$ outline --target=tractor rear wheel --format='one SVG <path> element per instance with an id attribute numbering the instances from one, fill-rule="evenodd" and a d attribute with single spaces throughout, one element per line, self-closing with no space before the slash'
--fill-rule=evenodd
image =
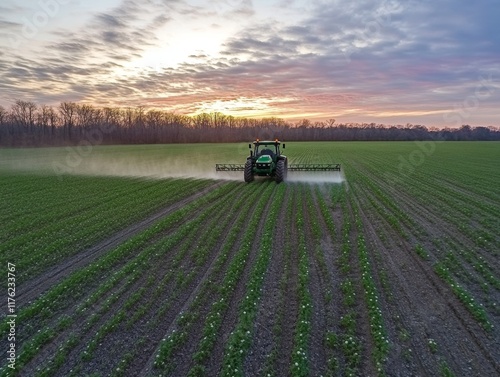
<path id="1" fill-rule="evenodd" d="M 277 162 L 276 173 L 276 182 L 278 183 L 282 182 L 286 179 L 287 171 L 286 161 L 284 160 L 280 160 Z"/>
<path id="2" fill-rule="evenodd" d="M 252 160 L 250 159 L 248 159 L 245 164 L 244 173 L 244 181 L 248 183 L 253 181 L 254 179 L 253 171 Z"/>

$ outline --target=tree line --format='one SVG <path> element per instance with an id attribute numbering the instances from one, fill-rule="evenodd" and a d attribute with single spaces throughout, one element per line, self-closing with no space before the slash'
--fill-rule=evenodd
<path id="1" fill-rule="evenodd" d="M 431 128 L 421 125 L 388 125 L 372 123 L 357 123 L 337 124 L 334 119 L 312 122 L 306 119 L 293 123 L 274 117 L 257 119 L 231 116 L 216 112 L 190 116 L 159 110 L 142 107 L 128 108 L 97 107 L 73 102 L 63 102 L 57 107 L 42 105 L 29 101 L 17 100 L 8 110 L 0 105 L 0 146 L 17 147 L 74 145 L 84 142 L 95 144 L 136 144 L 169 143 L 228 142 L 250 141 L 256 138 L 267 139 L 277 138 L 288 141 L 329 141 L 333 140 L 346 141 L 398 141 L 431 140 L 461 141 L 476 140 L 500 140 L 500 127 L 472 127 L 466 124 L 459 128 Z"/>

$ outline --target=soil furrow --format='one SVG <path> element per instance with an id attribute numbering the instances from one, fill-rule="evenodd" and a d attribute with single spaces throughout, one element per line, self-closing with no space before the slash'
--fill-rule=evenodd
<path id="1" fill-rule="evenodd" d="M 399 194 L 403 200 L 401 203 L 401 208 L 409 213 L 411 213 L 413 218 L 418 222 L 427 233 L 430 239 L 436 238 L 443 238 L 446 236 L 455 242 L 464 247 L 472 249 L 479 249 L 475 243 L 468 237 L 457 230 L 457 226 L 444 221 L 442 217 L 425 206 L 415 202 L 411 202 L 409 197 L 403 194 Z M 482 250 L 480 254 L 482 258 L 486 259 L 488 263 L 498 269 L 500 266 L 499 259 L 486 250 Z"/>
<path id="2" fill-rule="evenodd" d="M 369 376 L 374 376 L 377 374 L 372 355 L 375 348 L 375 344 L 371 335 L 369 315 L 367 311 L 365 292 L 362 283 L 362 276 L 359 258 L 359 253 L 357 245 L 359 233 L 355 225 L 355 219 L 354 210 L 349 199 L 349 195 L 353 195 L 353 191 L 346 192 L 346 210 L 348 211 L 352 226 L 350 234 L 351 254 L 350 262 L 351 270 L 348 277 L 355 282 L 356 297 L 358 298 L 356 303 L 357 321 L 357 334 L 362 341 L 361 362 L 360 371 L 362 375 Z"/>
<path id="3" fill-rule="evenodd" d="M 438 260 L 443 257 L 436 248 L 433 241 L 446 238 L 459 247 L 462 247 L 469 250 L 478 250 L 474 256 L 477 262 L 482 262 L 481 257 L 494 271 L 498 264 L 498 260 L 488 252 L 480 249 L 468 238 L 457 231 L 455 226 L 445 222 L 437 215 L 424 206 L 418 204 L 402 193 L 398 193 L 397 196 L 403 199 L 400 204 L 401 208 L 406 212 L 412 214 L 412 218 L 418 223 L 425 233 L 424 235 L 411 233 L 415 230 L 405 227 L 408 234 L 412 234 L 413 238 L 423 245 L 428 252 L 433 256 L 433 258 Z M 464 260 L 457 252 L 458 258 L 462 261 L 461 265 L 464 270 L 477 281 L 484 282 L 484 277 L 471 267 L 469 262 Z M 370 192 L 363 191 L 366 196 L 376 200 Z M 498 298 L 499 291 L 489 293 Z M 476 283 L 474 289 L 477 290 L 480 283 Z M 479 259 L 475 256 L 479 254 Z M 472 286 L 469 282 L 468 286 Z"/>
<path id="4" fill-rule="evenodd" d="M 203 293 L 202 301 L 198 307 L 198 317 L 203 320 L 210 309 L 211 305 L 217 295 L 212 288 L 217 286 L 222 280 L 225 274 L 224 267 L 214 276 L 215 265 L 223 245 L 226 243 L 227 236 L 235 221 L 230 221 L 226 230 L 222 232 L 222 237 L 218 240 L 217 244 L 213 249 L 215 253 L 205 269 L 201 278 L 196 280 L 197 283 L 194 289 L 190 291 L 190 295 L 183 303 L 176 306 L 174 310 L 180 313 L 187 313 L 195 298 Z M 199 338 L 201 336 L 204 322 L 202 320 L 195 322 L 194 326 L 187 335 L 188 338 L 185 345 L 181 347 L 175 354 L 176 363 L 173 367 L 173 371 L 174 375 L 185 375 L 189 369 L 191 362 L 194 347 L 198 344 Z M 136 364 L 131 367 L 130 372 L 139 375 L 150 375 L 153 371 L 153 365 L 156 352 L 151 352 L 143 364 Z M 242 240 L 242 235 L 245 230 L 241 230 L 240 237 L 237 237 L 235 245 L 231 249 L 230 255 L 227 258 L 226 265 L 231 260 L 239 247 Z M 158 334 L 171 334 L 176 327 L 175 320 L 170 322 L 168 327 L 163 330 L 164 326 L 159 329 Z M 249 216 L 253 216 L 255 208 L 253 209 Z M 234 213 L 234 219 L 238 217 L 238 213 Z M 159 339 L 155 346 L 158 347 Z M 240 195 L 245 194 L 241 191 Z M 181 367 L 182 371 L 177 370 Z M 190 339 L 193 337 L 197 339 Z"/>
<path id="5" fill-rule="evenodd" d="M 52 268 L 40 276 L 27 282 L 19 287 L 17 296 L 18 304 L 21 307 L 27 304 L 61 281 L 75 271 L 88 265 L 110 250 L 152 225 L 156 221 L 170 214 L 211 191 L 222 185 L 222 183 L 216 183 L 199 192 L 165 208 L 159 211 L 143 220 L 128 227 L 88 249 Z"/>
<path id="6" fill-rule="evenodd" d="M 135 352 L 139 348 L 131 349 L 129 353 L 135 355 L 127 369 L 128 373 L 134 373 L 141 370 L 154 353 L 155 348 L 162 338 L 162 329 L 174 322 L 180 312 L 178 308 L 187 308 L 203 282 L 208 269 L 213 261 L 208 261 L 199 268 L 192 263 L 193 256 L 209 234 L 227 212 L 214 210 L 214 214 L 196 230 L 196 236 L 190 244 L 185 246 L 186 250 L 179 260 L 173 263 L 171 257 L 178 258 L 179 254 L 175 252 L 170 252 L 168 260 L 155 262 L 152 273 L 156 270 L 160 278 L 166 271 L 170 272 L 175 271 L 177 277 L 182 276 L 187 276 L 194 272 L 194 278 L 186 287 L 183 282 L 172 277 L 168 283 L 162 287 L 161 291 L 155 299 L 155 304 L 135 322 L 131 328 L 123 328 L 107 337 L 104 345 L 100 346 L 104 351 L 97 362 L 108 359 L 105 354 L 120 353 L 124 346 L 131 344 L 143 344 L 140 348 L 140 353 Z M 218 250 L 220 249 L 221 241 L 217 240 L 217 246 L 213 248 L 210 258 L 215 259 Z M 161 317 L 157 317 L 157 312 L 162 309 L 162 304 L 170 302 L 166 311 L 162 313 Z M 143 334 L 148 333 L 154 325 L 155 332 L 144 338 Z M 146 293 L 143 298 L 146 303 L 153 298 Z M 103 367 L 110 368 L 109 364 L 103 363 L 99 370 L 104 371 Z M 234 197 L 235 202 L 243 194 L 239 192 Z M 141 308 L 141 302 L 136 303 L 137 310 Z M 215 205 L 214 208 L 223 208 L 223 205 Z M 223 201 L 224 197 L 218 200 Z"/>
<path id="7" fill-rule="evenodd" d="M 263 375 L 267 360 L 277 349 L 275 330 L 276 331 L 277 322 L 280 318 L 280 304 L 282 304 L 282 294 L 280 286 L 280 282 L 282 277 L 285 272 L 285 265 L 286 221 L 287 204 L 290 197 L 290 188 L 287 187 L 283 205 L 280 212 L 273 242 L 273 251 L 271 257 L 270 264 L 264 280 L 262 291 L 262 295 L 254 324 L 254 328 L 251 346 L 245 361 L 245 373 L 252 376 Z"/>
<path id="8" fill-rule="evenodd" d="M 421 319 L 415 317 L 414 313 L 409 309 L 405 311 L 401 311 L 401 306 L 405 306 L 412 305 L 405 300 L 395 299 L 393 290 L 398 290 L 398 286 L 391 285 L 390 298 L 384 296 L 380 298 L 386 314 L 391 318 L 386 323 L 388 333 L 391 344 L 390 356 L 386 364 L 386 369 L 390 375 L 424 375 L 428 373 L 431 356 L 423 343 L 418 339 L 411 337 L 409 329 L 411 329 L 411 334 L 417 332 L 416 327 L 422 324 Z M 361 201 L 357 197 L 355 198 L 363 222 L 364 232 L 368 242 L 379 252 L 386 247 L 376 233 L 382 231 L 375 220 L 367 220 L 364 209 L 370 204 Z M 385 271 L 384 262 L 379 258 L 372 258 L 373 270 Z M 393 249 L 398 247 L 396 244 L 387 251 L 391 253 Z M 379 275 L 377 275 L 379 290 L 381 285 Z M 391 237 L 386 243 L 394 243 Z M 413 300 L 421 301 L 418 297 Z"/>
<path id="9" fill-rule="evenodd" d="M 435 212 L 411 199 L 406 193 L 398 191 L 396 193 L 392 188 L 388 188 L 388 192 L 392 193 L 395 198 L 402 198 L 398 202 L 401 209 L 407 213 L 411 213 L 411 216 L 423 231 L 423 233 L 418 232 L 401 224 L 407 232 L 413 236 L 413 239 L 423 245 L 433 258 L 438 260 L 443 257 L 443 251 L 440 252 L 433 243 L 437 240 L 447 239 L 459 247 L 469 250 L 475 250 L 474 258 L 476 263 L 480 263 L 487 262 L 493 272 L 498 265 L 498 258 L 482 248 L 479 248 L 470 238 L 458 231 L 456 225 L 450 223 L 445 221 Z M 475 269 L 470 266 L 470 262 L 463 259 L 460 253 L 455 253 L 462 262 L 461 266 L 467 273 L 477 281 L 471 284 L 469 281 L 464 282 L 478 294 L 484 293 L 477 287 L 484 282 L 484 276 L 481 276 Z M 490 289 L 489 295 L 495 296 L 488 298 L 495 301 L 499 294 L 498 289 L 492 293 Z M 376 200 L 372 193 L 365 191 L 365 195 Z"/>
<path id="10" fill-rule="evenodd" d="M 327 313 L 325 306 L 324 297 L 328 284 L 325 277 L 320 270 L 318 256 L 316 255 L 319 251 L 321 241 L 314 233 L 314 226 L 313 221 L 318 222 L 311 217 L 318 215 L 310 213 L 309 202 L 308 198 L 312 193 L 313 189 L 311 185 L 306 185 L 301 191 L 303 195 L 301 199 L 303 207 L 304 218 L 306 237 L 306 244 L 309 263 L 309 278 L 308 289 L 311 295 L 312 299 L 311 333 L 310 334 L 308 354 L 310 361 L 310 373 L 316 376 L 325 374 L 326 358 L 324 343 Z"/>
<path id="11" fill-rule="evenodd" d="M 252 247 L 249 255 L 245 262 L 245 268 L 240 278 L 228 304 L 228 309 L 224 316 L 219 338 L 214 347 L 211 355 L 207 363 L 206 374 L 215 376 L 220 373 L 222 367 L 222 363 L 224 355 L 224 349 L 227 341 L 237 322 L 239 304 L 244 293 L 249 276 L 253 266 L 257 258 L 260 245 L 259 241 L 262 237 L 267 214 L 271 205 L 275 192 L 272 195 L 266 204 L 259 222 L 258 228 L 254 239 L 254 243 Z M 272 186 L 270 189 L 275 190 Z"/>
<path id="12" fill-rule="evenodd" d="M 78 364 L 79 360 L 78 356 L 83 352 L 95 333 L 101 329 L 103 324 L 110 320 L 115 314 L 124 309 L 123 304 L 137 292 L 142 289 L 147 288 L 135 305 L 124 310 L 126 316 L 115 329 L 99 342 L 97 351 L 98 357 L 94 357 L 82 366 L 84 370 L 98 370 L 103 373 L 113 367 L 110 363 L 105 361 L 108 359 L 119 361 L 117 356 L 124 348 L 129 348 L 131 344 L 140 344 L 143 340 L 141 336 L 143 332 L 147 332 L 145 328 L 160 305 L 161 300 L 154 301 L 156 304 L 135 323 L 133 328 L 128 328 L 125 324 L 127 317 L 132 315 L 136 309 L 140 309 L 141 305 L 140 300 L 148 300 L 149 296 L 148 292 L 153 289 L 150 279 L 155 276 L 154 281 L 159 281 L 159 277 L 165 274 L 165 270 L 170 271 L 173 257 L 177 255 L 182 249 L 191 245 L 185 243 L 181 243 L 160 258 L 163 260 L 150 263 L 147 269 L 149 274 L 142 274 L 119 298 L 99 319 L 91 328 L 86 330 L 84 334 L 80 337 L 80 346 L 75 349 L 69 356 L 76 355 L 74 362 L 68 362 L 57 374 L 63 376 L 67 375 L 72 365 Z M 169 294 L 163 299 L 177 301 L 179 288 L 178 290 L 174 281 L 172 281 L 162 289 Z M 204 225 L 205 231 L 210 224 L 208 223 Z M 148 343 L 142 347 L 147 350 Z M 195 237 L 192 242 L 197 242 Z M 185 258 L 189 257 L 188 253 Z M 203 232 L 202 228 L 199 232 Z"/>
<path id="13" fill-rule="evenodd" d="M 318 214 L 318 221 L 321 228 L 322 239 L 321 237 L 320 251 L 323 257 L 326 269 L 326 286 L 324 291 L 326 312 L 325 325 L 324 333 L 339 334 L 340 330 L 339 326 L 341 315 L 341 304 L 342 300 L 341 285 L 341 273 L 338 267 L 338 260 L 341 250 L 340 245 L 341 235 L 339 231 L 342 226 L 341 221 L 334 225 L 333 233 L 332 233 L 323 214 Z M 319 208 L 319 203 L 317 195 L 323 195 L 323 199 L 325 203 L 331 203 L 328 190 L 321 190 L 313 195 L 313 199 L 316 208 Z M 338 351 L 327 351 L 327 357 L 330 361 L 326 364 L 337 365 L 340 356 Z M 337 208 L 330 208 L 329 216 L 333 221 L 333 215 Z"/>
<path id="14" fill-rule="evenodd" d="M 486 204 L 496 209 L 489 211 L 494 215 L 496 210 L 500 210 L 498 201 L 490 197 L 486 196 L 482 193 L 470 191 L 467 188 L 457 185 L 457 183 L 449 180 L 450 179 L 442 179 L 443 187 L 447 187 L 448 189 L 457 191 L 459 193 L 464 195 L 469 196 L 475 201 L 482 204 Z M 488 192 L 491 194 L 493 192 Z"/>
<path id="15" fill-rule="evenodd" d="M 287 211 L 292 214 L 286 218 L 286 233 L 287 241 L 290 246 L 289 251 L 285 253 L 285 265 L 289 268 L 286 272 L 286 277 L 283 284 L 284 288 L 284 298 L 281 309 L 284 313 L 284 319 L 277 341 L 277 355 L 273 370 L 276 371 L 276 375 L 289 375 L 291 363 L 291 353 L 293 349 L 295 329 L 298 316 L 299 308 L 298 287 L 299 283 L 298 279 L 299 273 L 299 260 L 298 247 L 299 241 L 297 231 L 297 227 L 295 219 L 297 215 L 296 209 L 299 204 L 298 196 L 296 192 L 296 185 L 291 186 L 293 190 L 290 196 L 289 202 L 291 206 L 291 211 Z"/>
<path id="16" fill-rule="evenodd" d="M 65 363 L 68 367 L 60 372 L 59 375 L 66 375 L 69 371 L 69 366 L 78 364 L 81 353 L 92 336 L 110 317 L 120 311 L 127 299 L 135 292 L 139 289 L 146 286 L 145 281 L 153 276 L 160 276 L 172 261 L 176 254 L 176 250 L 180 250 L 182 243 L 168 253 L 161 256 L 162 260 L 161 263 L 149 263 L 148 274 L 142 274 L 137 280 L 133 281 L 131 287 L 127 286 L 126 292 L 119 288 L 120 283 L 111 290 L 106 292 L 106 296 L 101 297 L 97 303 L 92 306 L 92 314 L 95 314 L 107 299 L 109 297 L 118 293 L 121 297 L 114 297 L 111 306 L 107 307 L 104 313 L 99 313 L 99 320 L 92 324 L 91 328 L 85 328 L 84 333 L 81 333 L 81 325 L 89 319 L 84 316 L 84 313 L 78 316 L 73 326 L 65 331 L 65 334 L 69 336 L 69 333 L 78 334 L 79 346 L 69 354 L 71 360 L 76 352 L 76 357 L 73 361 Z M 60 318 L 65 315 L 74 318 L 75 314 L 74 312 L 75 308 L 73 307 L 58 317 Z M 128 263 L 135 263 L 134 260 L 129 260 Z M 88 295 L 92 294 L 93 290 L 89 290 Z M 218 198 L 219 202 L 224 198 Z M 207 203 L 207 205 L 213 205 L 213 203 Z M 205 228 L 209 225 L 206 223 Z"/>
<path id="17" fill-rule="evenodd" d="M 95 274 L 93 279 L 84 282 L 79 275 L 76 280 L 79 284 L 76 288 L 81 288 L 83 283 L 85 286 L 85 291 L 79 289 L 72 293 L 67 287 L 62 285 L 64 281 L 57 287 L 59 292 L 63 289 L 67 290 L 57 296 L 49 291 L 44 299 L 50 301 L 47 307 L 42 307 L 46 315 L 42 315 L 35 313 L 30 315 L 31 321 L 41 327 L 51 326 L 57 322 L 59 317 L 65 315 L 72 316 L 73 311 L 77 304 L 82 301 L 85 297 L 90 297 L 96 289 L 102 285 L 104 280 L 108 280 L 109 277 L 112 277 L 111 281 L 115 279 L 115 275 L 109 276 L 106 272 Z M 124 268 L 130 270 L 136 258 L 139 254 L 135 253 L 128 255 L 118 262 L 115 262 L 112 267 L 115 272 Z M 26 330 L 22 335 L 29 336 L 33 336 Z M 169 240 L 168 235 L 163 235 L 163 240 Z M 200 213 L 200 209 L 197 209 L 196 214 Z M 110 289 L 105 293 L 109 296 Z M 39 300 L 36 305 L 41 306 Z M 104 300 L 104 297 L 100 297 L 100 300 Z M 144 248 L 149 245 L 141 246 Z M 50 314 L 49 318 L 46 313 Z M 208 203 L 203 203 L 207 205 Z"/>
<path id="18" fill-rule="evenodd" d="M 380 251 L 391 281 L 400 290 L 394 290 L 394 298 L 410 332 L 416 336 L 426 335 L 427 339 L 421 339 L 417 352 L 428 355 L 427 362 L 430 358 L 430 354 L 423 344 L 430 339 L 436 339 L 441 351 L 447 355 L 446 359 L 454 362 L 450 367 L 454 371 L 460 370 L 460 375 L 474 375 L 476 370 L 478 375 L 494 375 L 500 371 L 497 354 L 490 353 L 497 348 L 494 341 L 487 341 L 485 346 L 484 331 L 471 316 L 446 285 L 437 277 L 433 271 L 416 256 L 406 241 L 399 240 L 390 251 L 384 247 Z M 383 228 L 386 234 L 390 235 L 390 239 L 401 239 L 381 216 L 377 222 L 368 216 L 361 210 L 364 224 L 378 224 L 379 228 Z M 426 361 L 427 373 L 436 373 Z M 483 338 L 479 339 L 481 333 Z"/>

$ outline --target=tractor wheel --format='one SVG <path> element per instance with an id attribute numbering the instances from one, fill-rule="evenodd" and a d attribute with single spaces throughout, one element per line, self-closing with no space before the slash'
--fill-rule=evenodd
<path id="1" fill-rule="evenodd" d="M 248 159 L 246 162 L 244 172 L 244 181 L 248 183 L 253 181 L 254 179 L 253 171 L 252 160 Z"/>
<path id="2" fill-rule="evenodd" d="M 277 162 L 276 173 L 276 183 L 279 183 L 284 181 L 286 177 L 287 173 L 287 168 L 286 163 L 284 160 L 280 160 Z"/>

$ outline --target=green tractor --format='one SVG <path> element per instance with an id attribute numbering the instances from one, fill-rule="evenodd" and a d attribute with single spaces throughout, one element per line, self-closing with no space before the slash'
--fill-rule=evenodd
<path id="1" fill-rule="evenodd" d="M 216 164 L 216 171 L 232 172 L 233 171 L 243 171 L 245 183 L 252 182 L 255 176 L 265 176 L 272 177 L 279 183 L 286 180 L 289 171 L 312 171 L 316 172 L 337 171 L 341 170 L 340 164 L 294 164 L 288 165 L 288 160 L 286 156 L 281 153 L 280 145 L 284 149 L 286 145 L 277 139 L 273 141 L 261 141 L 258 139 L 253 142 L 254 149 L 250 151 L 250 155 L 245 164 Z M 249 148 L 252 149 L 252 144 L 249 144 Z"/>
<path id="2" fill-rule="evenodd" d="M 253 181 L 255 175 L 260 176 L 265 176 L 274 177 L 278 184 L 286 179 L 288 168 L 288 160 L 285 156 L 281 154 L 280 146 L 281 142 L 276 139 L 275 141 L 259 141 L 258 139 L 253 143 L 254 147 L 254 151 L 251 150 L 244 167 L 244 179 L 246 183 Z M 252 144 L 249 144 L 249 148 L 252 149 Z M 285 149 L 285 143 L 281 146 Z"/>

